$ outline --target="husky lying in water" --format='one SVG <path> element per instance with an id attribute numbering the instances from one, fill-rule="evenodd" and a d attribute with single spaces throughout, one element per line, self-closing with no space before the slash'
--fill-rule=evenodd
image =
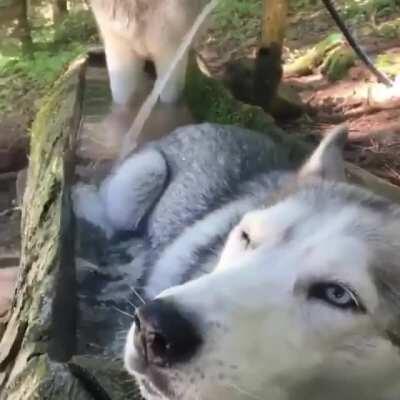
<path id="1" fill-rule="evenodd" d="M 136 92 L 140 90 L 139 86 L 144 80 L 144 63 L 146 59 L 153 60 L 159 77 L 163 76 L 169 67 L 183 38 L 208 0 L 90 0 L 104 43 L 113 99 L 115 103 L 125 105 Z M 160 96 L 162 103 L 173 103 L 178 100 L 184 87 L 188 58 L 186 54 L 179 63 Z"/>
<path id="2" fill-rule="evenodd" d="M 281 400 L 396 400 L 400 398 L 399 311 L 400 208 L 386 200 L 359 188 L 343 183 L 344 169 L 341 151 L 346 135 L 342 128 L 329 133 L 303 167 L 296 173 L 276 171 L 277 159 L 271 159 L 273 144 L 262 136 L 236 128 L 205 124 L 182 128 L 158 142 L 149 145 L 127 160 L 102 184 L 98 192 L 90 191 L 91 201 L 84 201 L 88 188 L 78 187 L 75 194 L 77 213 L 101 226 L 110 234 L 119 230 L 140 231 L 148 240 L 145 281 L 147 298 L 157 297 L 136 310 L 135 320 L 127 336 L 124 356 L 126 369 L 137 378 L 145 398 L 177 400 L 256 399 Z"/>

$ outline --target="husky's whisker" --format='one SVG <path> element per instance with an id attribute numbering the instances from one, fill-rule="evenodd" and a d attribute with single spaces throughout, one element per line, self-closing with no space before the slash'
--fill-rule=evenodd
<path id="1" fill-rule="evenodd" d="M 134 315 L 129 313 L 125 311 L 120 309 L 114 305 L 111 307 L 113 308 L 117 311 L 123 315 L 127 316 L 133 320 L 135 318 Z"/>
<path id="2" fill-rule="evenodd" d="M 116 331 L 116 335 L 123 335 L 127 334 L 128 330 L 129 329 L 125 329 L 126 328 Z"/>
<path id="3" fill-rule="evenodd" d="M 121 339 L 121 340 L 126 338 L 127 334 L 127 332 L 122 333 L 121 331 L 119 334 L 118 332 L 115 336 L 116 339 Z"/>
<path id="4" fill-rule="evenodd" d="M 88 343 L 89 346 L 99 349 L 103 351 L 107 350 L 106 349 L 106 348 L 97 344 L 93 343 Z"/>
<path id="5" fill-rule="evenodd" d="M 138 292 L 135 287 L 131 286 L 130 287 L 130 288 L 135 296 L 137 297 L 140 302 L 144 305 L 146 304 L 146 302 L 143 298 Z"/>
<path id="6" fill-rule="evenodd" d="M 134 310 L 137 308 L 131 301 L 127 300 L 126 299 L 127 302 L 133 309 Z"/>

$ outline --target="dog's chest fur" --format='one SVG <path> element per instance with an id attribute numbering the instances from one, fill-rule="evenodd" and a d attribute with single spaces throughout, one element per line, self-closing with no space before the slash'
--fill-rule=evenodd
<path id="1" fill-rule="evenodd" d="M 102 32 L 111 31 L 129 44 L 137 54 L 146 57 L 152 57 L 154 52 L 158 53 L 157 46 L 159 43 L 180 41 L 184 35 L 188 30 L 203 6 L 207 1 L 201 0 L 91 0 L 91 5 Z"/>

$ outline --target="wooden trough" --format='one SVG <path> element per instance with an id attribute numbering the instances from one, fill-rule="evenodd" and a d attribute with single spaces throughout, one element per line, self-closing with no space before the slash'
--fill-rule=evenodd
<path id="1" fill-rule="evenodd" d="M 117 253 L 118 244 L 108 242 L 104 236 L 78 223 L 73 213 L 71 201 L 71 187 L 77 180 L 86 179 L 79 169 L 90 170 L 90 165 L 84 165 L 77 155 L 79 138 L 85 130 L 93 131 L 100 127 L 99 121 L 111 109 L 105 65 L 96 66 L 86 57 L 74 62 L 58 83 L 38 114 L 32 130 L 30 162 L 27 186 L 24 199 L 22 230 L 21 270 L 14 303 L 0 346 L 0 399 L 15 400 L 49 399 L 66 400 L 120 400 L 140 398 L 133 381 L 124 371 L 121 356 L 124 334 L 131 321 L 132 305 L 124 302 L 124 298 L 134 284 L 135 274 L 130 272 L 134 268 L 135 254 L 125 254 L 126 259 L 119 254 L 116 261 L 113 257 Z M 222 84 L 204 76 L 195 67 L 189 74 L 187 100 L 196 120 L 241 124 L 247 127 L 263 131 L 285 145 L 293 161 L 297 162 L 309 152 L 309 146 L 285 135 L 261 109 L 238 102 L 223 88 Z M 400 194 L 398 188 L 352 165 L 348 165 L 348 173 L 353 180 L 400 202 Z M 140 252 L 140 240 L 129 245 Z M 212 99 L 211 104 L 202 104 L 203 98 Z M 87 179 L 97 179 L 101 174 Z"/>

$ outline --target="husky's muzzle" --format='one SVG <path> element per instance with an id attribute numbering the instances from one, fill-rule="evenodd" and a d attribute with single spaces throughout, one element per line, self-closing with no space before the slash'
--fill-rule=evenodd
<path id="1" fill-rule="evenodd" d="M 200 334 L 196 327 L 194 316 L 185 315 L 172 303 L 167 300 L 157 299 L 141 307 L 136 310 L 135 319 L 134 347 L 140 359 L 141 364 L 148 368 L 154 367 L 163 368 L 168 368 L 177 363 L 187 361 L 195 355 L 202 343 L 202 339 Z"/>

